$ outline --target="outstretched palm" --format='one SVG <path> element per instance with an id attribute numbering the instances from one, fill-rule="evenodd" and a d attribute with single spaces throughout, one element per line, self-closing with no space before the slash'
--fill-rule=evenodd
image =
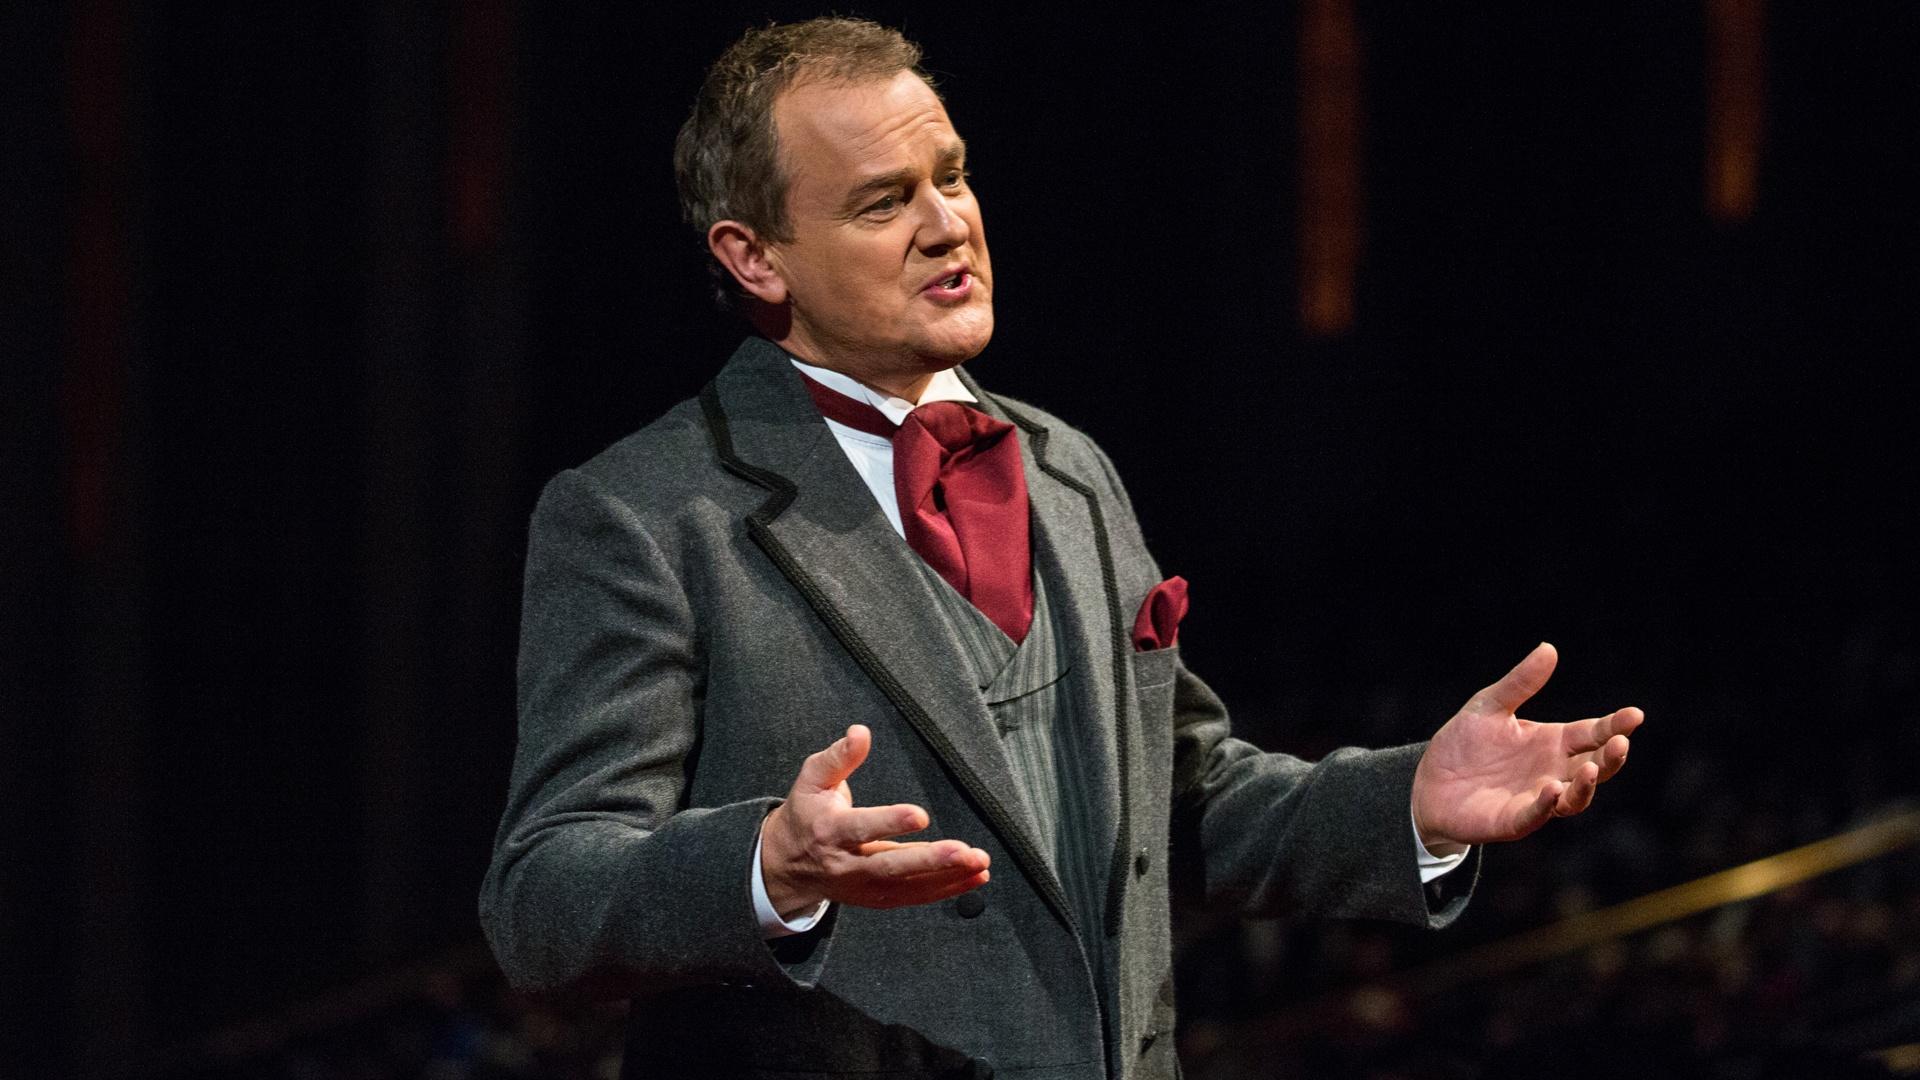
<path id="1" fill-rule="evenodd" d="M 1413 813 L 1422 838 L 1430 849 L 1519 839 L 1537 829 L 1551 817 L 1577 815 L 1591 803 L 1596 787 L 1617 772 L 1627 757 L 1630 734 L 1645 718 L 1640 709 L 1627 707 L 1601 717 L 1565 723 L 1538 723 L 1519 718 L 1515 711 L 1544 685 L 1558 660 L 1552 645 L 1543 642 L 1503 678 L 1478 693 L 1435 734 L 1417 767 L 1413 785 Z"/>

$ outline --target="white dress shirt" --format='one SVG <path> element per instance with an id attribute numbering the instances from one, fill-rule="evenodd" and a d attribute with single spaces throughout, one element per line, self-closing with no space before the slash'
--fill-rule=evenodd
<path id="1" fill-rule="evenodd" d="M 789 357 L 794 366 L 806 376 L 854 400 L 872 405 L 898 426 L 916 405 L 945 400 L 977 403 L 977 399 L 950 368 L 936 373 L 916 403 L 872 388 L 843 373 L 811 365 Z M 904 537 L 894 483 L 892 443 L 888 440 L 829 419 L 825 421 L 842 449 L 875 498 L 893 529 Z M 772 906 L 766 894 L 762 872 L 760 843 L 757 839 L 750 872 L 753 906 L 763 937 L 772 938 L 805 932 L 815 926 L 831 904 L 827 900 L 801 918 L 787 921 Z M 1432 881 L 1458 867 L 1466 860 L 1466 852 L 1444 856 L 1433 855 L 1419 839 L 1416 825 L 1414 835 L 1416 860 L 1423 883 Z"/>

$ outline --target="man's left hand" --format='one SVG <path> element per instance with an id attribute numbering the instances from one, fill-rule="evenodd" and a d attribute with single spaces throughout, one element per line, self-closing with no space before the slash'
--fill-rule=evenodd
<path id="1" fill-rule="evenodd" d="M 1417 767 L 1412 792 L 1414 820 L 1422 842 L 1435 854 L 1455 853 L 1467 845 L 1513 840 L 1533 832 L 1551 818 L 1577 815 L 1591 803 L 1597 786 L 1618 772 L 1629 752 L 1629 735 L 1645 718 L 1640 708 L 1626 707 L 1602 717 L 1563 723 L 1538 723 L 1519 718 L 1515 711 L 1544 685 L 1558 661 L 1555 647 L 1543 642 L 1503 678 L 1478 693 L 1435 734 Z"/>

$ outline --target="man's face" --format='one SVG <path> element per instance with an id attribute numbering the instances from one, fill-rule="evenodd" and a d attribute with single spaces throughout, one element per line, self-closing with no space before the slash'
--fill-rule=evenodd
<path id="1" fill-rule="evenodd" d="M 788 207 L 792 241 L 768 246 L 768 257 L 786 287 L 792 328 L 781 344 L 805 360 L 844 371 L 871 384 L 894 390 L 975 356 L 992 335 L 992 276 L 979 207 L 965 176 L 964 147 L 938 98 L 920 77 L 904 70 L 891 78 L 853 83 L 803 82 L 782 94 L 773 105 L 782 163 L 789 180 Z"/>

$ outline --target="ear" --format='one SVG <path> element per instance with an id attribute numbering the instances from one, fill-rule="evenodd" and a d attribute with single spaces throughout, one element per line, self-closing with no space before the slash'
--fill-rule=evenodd
<path id="1" fill-rule="evenodd" d="M 710 251 L 748 294 L 770 305 L 784 304 L 787 299 L 787 287 L 767 248 L 748 225 L 732 220 L 721 220 L 710 227 L 707 237 Z"/>

